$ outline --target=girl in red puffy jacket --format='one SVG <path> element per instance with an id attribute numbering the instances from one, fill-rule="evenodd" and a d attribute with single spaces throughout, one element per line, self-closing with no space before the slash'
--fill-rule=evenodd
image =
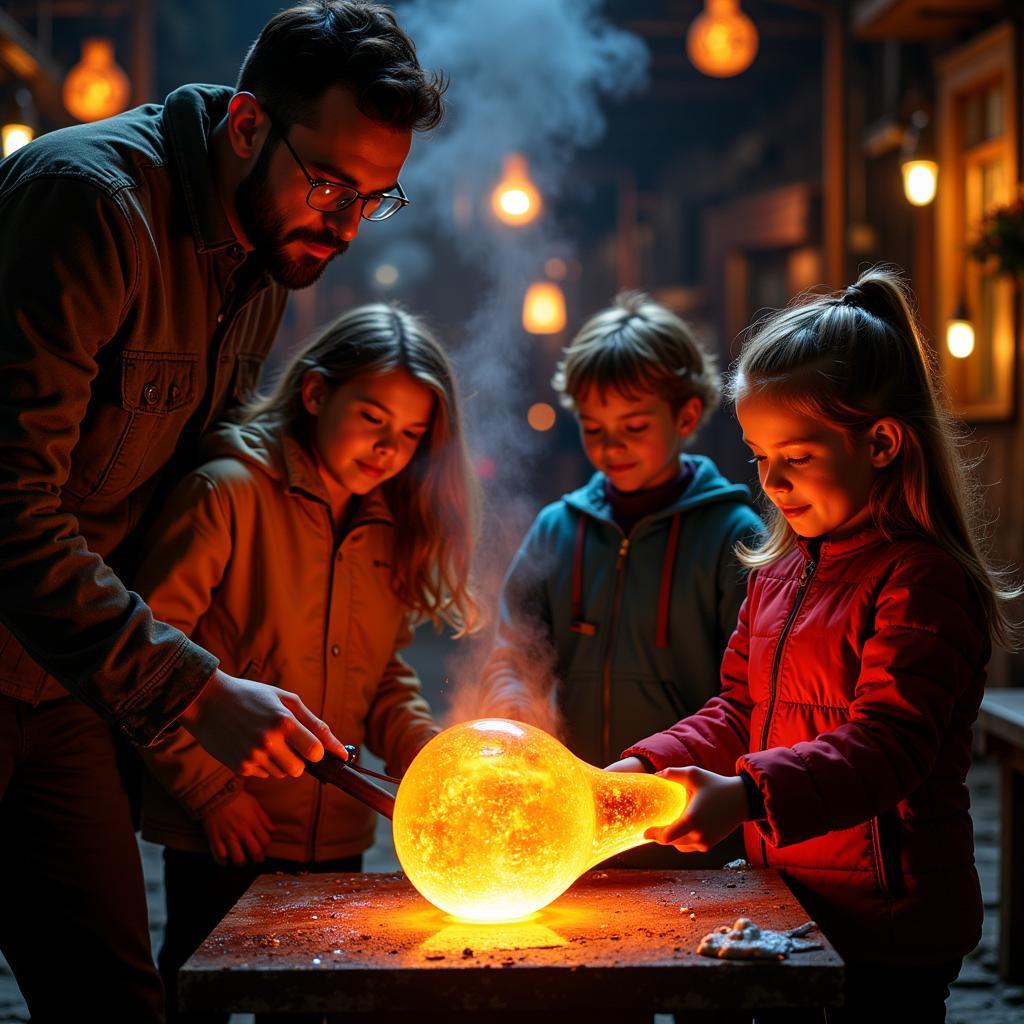
<path id="1" fill-rule="evenodd" d="M 731 376 L 729 391 L 770 507 L 768 539 L 759 549 L 739 551 L 750 572 L 746 599 L 722 664 L 722 692 L 697 713 L 627 749 L 613 770 L 654 770 L 687 786 L 692 799 L 680 820 L 648 836 L 684 851 L 704 851 L 742 824 L 750 863 L 778 869 L 847 962 L 847 1009 L 833 1020 L 943 1021 L 948 987 L 981 934 L 982 908 L 965 780 L 971 757 L 971 728 L 981 700 L 992 640 L 1009 646 L 1016 636 L 1005 603 L 1018 594 L 1011 580 L 988 563 L 976 531 L 981 520 L 958 447 L 956 428 L 944 409 L 934 360 L 915 323 L 909 295 L 897 274 L 875 268 L 839 295 L 816 297 L 774 315 L 754 329 Z"/>

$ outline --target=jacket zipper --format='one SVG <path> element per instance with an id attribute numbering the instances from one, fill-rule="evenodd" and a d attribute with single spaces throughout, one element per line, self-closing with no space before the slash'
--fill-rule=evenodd
<path id="1" fill-rule="evenodd" d="M 766 749 L 771 720 L 774 710 L 777 694 L 777 681 L 784 645 L 807 592 L 810 581 L 818 564 L 813 560 L 808 560 L 805 564 L 800 578 L 794 602 L 781 631 L 772 665 L 770 679 L 769 702 L 762 728 L 759 750 Z M 766 841 L 762 835 L 759 842 L 763 866 L 768 867 Z"/>
<path id="2" fill-rule="evenodd" d="M 612 608 L 604 654 L 602 670 L 602 755 L 606 764 L 610 762 L 611 696 L 612 652 L 616 625 L 621 603 L 624 575 L 623 569 L 630 545 L 630 538 L 623 536 L 620 543 L 615 569 L 616 577 Z"/>
<path id="3" fill-rule="evenodd" d="M 880 833 L 879 819 L 876 817 L 871 820 L 870 827 L 873 855 L 877 881 L 886 899 L 893 900 L 893 894 L 885 866 Z"/>

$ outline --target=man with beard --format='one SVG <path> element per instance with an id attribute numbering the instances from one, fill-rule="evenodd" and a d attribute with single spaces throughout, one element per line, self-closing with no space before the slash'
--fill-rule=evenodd
<path id="1" fill-rule="evenodd" d="M 183 726 L 231 770 L 256 777 L 301 775 L 304 760 L 343 750 L 328 727 L 291 694 L 247 681 L 244 651 L 229 675 L 210 654 L 153 615 L 125 583 L 133 562 L 131 548 L 162 488 L 188 464 L 206 427 L 251 393 L 279 325 L 288 289 L 306 287 L 356 236 L 362 220 L 383 220 L 408 203 L 397 180 L 415 130 L 431 129 L 442 117 L 443 82 L 421 69 L 412 44 L 386 8 L 356 0 L 308 0 L 270 20 L 245 59 L 236 88 L 180 87 L 161 105 L 146 105 L 106 121 L 44 135 L 0 165 L 0 941 L 37 1023 L 91 1016 L 145 1023 L 163 1019 L 162 993 L 150 954 L 141 871 L 126 798 L 119 784 L 107 721 L 136 744 L 147 745 L 168 728 Z"/>

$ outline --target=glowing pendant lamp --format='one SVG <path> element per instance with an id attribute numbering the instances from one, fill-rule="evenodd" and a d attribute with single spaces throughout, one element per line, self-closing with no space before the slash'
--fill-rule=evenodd
<path id="1" fill-rule="evenodd" d="M 914 206 L 926 206 L 934 200 L 937 192 L 938 163 L 929 159 L 915 159 L 906 161 L 901 164 L 903 179 L 904 193 L 908 201 Z"/>
<path id="2" fill-rule="evenodd" d="M 521 226 L 533 221 L 540 212 L 542 203 L 540 193 L 530 178 L 526 158 L 519 154 L 511 154 L 505 158 L 502 178 L 492 192 L 492 211 L 499 220 L 511 226 Z"/>
<path id="3" fill-rule="evenodd" d="M 413 761 L 398 790 L 393 821 L 395 849 L 404 872 L 416 889 L 439 909 L 467 921 L 508 921 L 533 913 L 557 898 L 583 873 L 604 859 L 647 842 L 643 834 L 648 827 L 666 825 L 680 816 L 688 800 L 684 787 L 653 775 L 603 772 L 579 760 L 550 735 L 532 726 L 505 719 L 481 719 L 449 728 L 430 741 Z"/>
<path id="4" fill-rule="evenodd" d="M 88 38 L 83 43 L 81 60 L 67 74 L 63 88 L 63 100 L 67 111 L 80 121 L 89 122 L 112 116 L 124 110 L 127 106 L 131 91 L 131 83 L 122 68 L 115 61 L 112 40 L 101 38 Z"/>
<path id="5" fill-rule="evenodd" d="M 975 348 L 976 336 L 974 326 L 967 311 L 965 303 L 961 301 L 956 310 L 948 321 L 946 328 L 946 336 L 947 348 L 951 355 L 958 359 L 966 359 L 972 354 Z"/>
<path id="6" fill-rule="evenodd" d="M 926 206 L 934 200 L 937 192 L 938 163 L 933 159 L 933 143 L 931 138 L 930 117 L 926 110 L 917 110 L 912 115 L 902 143 L 901 165 L 904 193 L 909 203 L 916 206 Z"/>
<path id="7" fill-rule="evenodd" d="M 556 334 L 564 329 L 566 322 L 566 306 L 564 293 L 557 283 L 549 281 L 539 281 L 530 284 L 524 296 L 522 315 L 522 322 L 525 331 L 532 334 Z"/>
<path id="8" fill-rule="evenodd" d="M 721 78 L 732 77 L 741 73 L 749 67 L 757 54 L 759 42 L 757 29 L 752 20 L 741 10 L 739 0 L 705 0 L 704 9 L 692 23 L 687 34 L 687 53 L 694 66 L 705 75 Z"/>
<path id="9" fill-rule="evenodd" d="M 29 143 L 35 137 L 36 115 L 31 95 L 27 89 L 19 88 L 14 91 L 0 115 L 0 158 L 8 156 Z"/>
<path id="10" fill-rule="evenodd" d="M 0 128 L 0 157 L 7 157 L 33 140 L 35 134 L 31 125 L 13 122 L 4 124 Z"/>

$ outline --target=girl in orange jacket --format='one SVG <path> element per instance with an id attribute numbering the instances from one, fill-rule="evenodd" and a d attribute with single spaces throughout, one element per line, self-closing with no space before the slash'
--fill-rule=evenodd
<path id="1" fill-rule="evenodd" d="M 367 745 L 396 774 L 404 771 L 418 751 L 437 731 L 415 674 L 398 653 L 424 618 L 465 631 L 473 627 L 478 610 L 468 582 L 477 503 L 451 367 L 441 347 L 418 320 L 397 308 L 372 304 L 346 313 L 293 359 L 271 395 L 251 403 L 238 423 L 225 425 L 203 440 L 204 463 L 181 482 L 168 500 L 136 582 L 159 618 L 173 624 L 219 657 L 226 672 L 293 690 L 348 742 Z M 373 843 L 375 816 L 367 807 L 308 776 L 288 781 L 269 759 L 250 766 L 252 777 L 235 776 L 179 729 L 144 752 L 151 775 L 143 804 L 143 835 L 165 846 L 168 927 L 159 960 L 174 1018 L 174 980 L 178 968 L 262 870 L 360 870 L 362 852 Z"/>

